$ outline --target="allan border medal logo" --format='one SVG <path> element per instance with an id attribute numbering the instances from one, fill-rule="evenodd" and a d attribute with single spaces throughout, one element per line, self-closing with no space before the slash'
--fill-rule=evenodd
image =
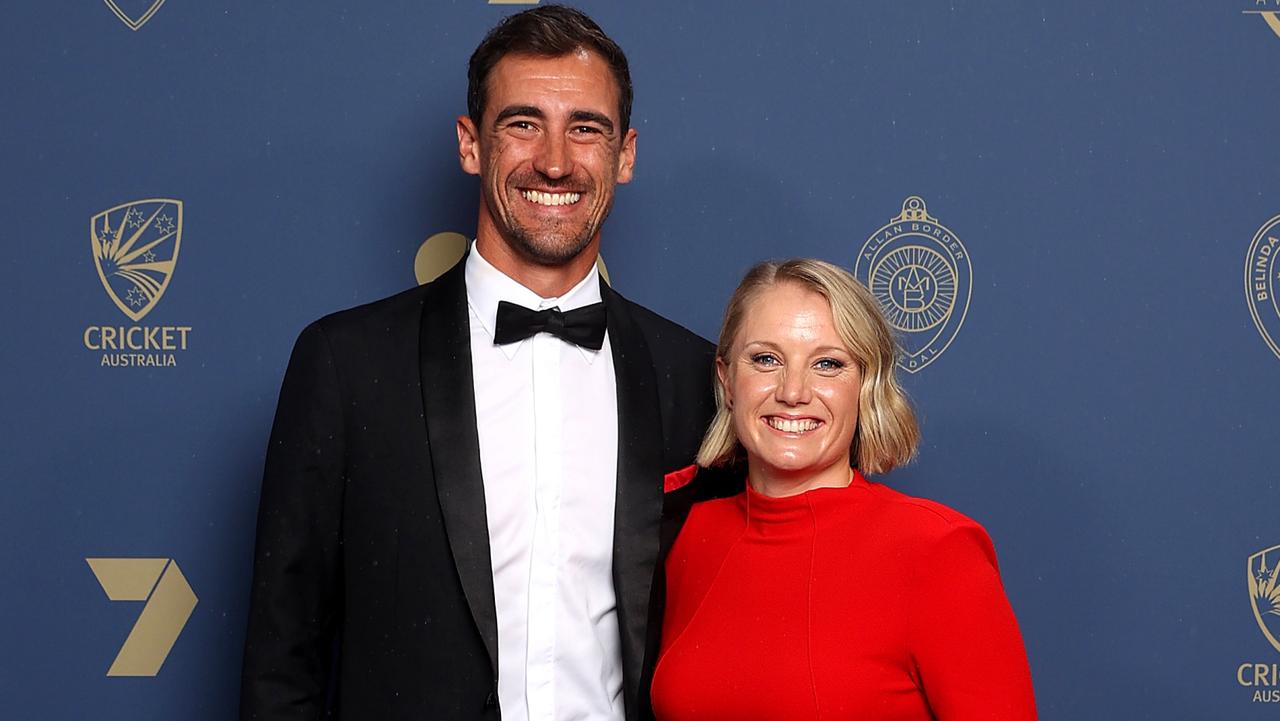
<path id="1" fill-rule="evenodd" d="M 154 310 L 166 291 L 175 269 L 181 244 L 183 224 L 183 203 L 176 199 L 152 198 L 123 204 L 95 214 L 90 220 L 90 245 L 98 277 L 108 297 L 120 312 L 136 324 L 129 326 L 88 326 L 83 338 L 87 350 L 103 351 L 100 366 L 176 366 L 175 352 L 186 350 L 191 328 L 186 326 L 147 326 L 135 325 Z"/>
<path id="2" fill-rule="evenodd" d="M 901 213 L 871 235 L 864 244 L 856 260 L 855 274 L 879 301 L 890 325 L 898 331 L 903 352 L 897 366 L 910 373 L 916 373 L 937 359 L 951 344 L 964 322 L 971 298 L 972 271 L 968 252 L 957 235 L 928 213 L 924 200 L 916 195 L 904 200 Z"/>
<path id="3" fill-rule="evenodd" d="M 1245 292 L 1254 323 L 1273 353 L 1280 357 L 1280 301 L 1277 297 L 1280 274 L 1280 214 L 1263 224 L 1254 237 L 1248 251 L 1245 268 Z"/>
<path id="4" fill-rule="evenodd" d="M 165 0 L 103 0 L 110 10 L 131 30 L 136 31 L 146 24 L 165 2 Z"/>
<path id="5" fill-rule="evenodd" d="M 1252 614 L 1261 633 L 1276 651 L 1280 653 L 1280 544 L 1257 552 L 1248 557 L 1246 568 L 1246 580 Z M 1236 680 L 1240 686 L 1252 689 L 1252 702 L 1280 703 L 1280 664 L 1273 660 L 1269 662 L 1245 662 L 1236 667 Z"/>

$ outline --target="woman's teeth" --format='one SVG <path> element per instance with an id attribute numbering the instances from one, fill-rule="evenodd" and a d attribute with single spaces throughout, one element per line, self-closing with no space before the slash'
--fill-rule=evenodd
<path id="1" fill-rule="evenodd" d="M 773 417 L 769 417 L 765 419 L 767 424 L 773 428 L 784 432 L 795 433 L 804 432 L 816 429 L 820 425 L 818 421 L 810 419 L 800 419 L 792 420 Z"/>

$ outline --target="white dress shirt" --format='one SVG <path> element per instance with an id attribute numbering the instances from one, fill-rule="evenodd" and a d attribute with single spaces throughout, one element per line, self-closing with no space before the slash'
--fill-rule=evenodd
<path id="1" fill-rule="evenodd" d="M 465 267 L 478 432 L 498 625 L 498 695 L 503 721 L 623 720 L 620 643 L 612 574 L 612 556 L 617 467 L 617 408 L 615 375 L 607 332 L 602 350 L 591 352 L 543 332 L 520 342 L 496 347 L 493 340 L 498 301 L 503 300 L 537 310 L 554 307 L 567 311 L 601 301 L 598 273 L 593 272 L 560 298 L 542 298 L 496 269 L 472 246 Z"/>

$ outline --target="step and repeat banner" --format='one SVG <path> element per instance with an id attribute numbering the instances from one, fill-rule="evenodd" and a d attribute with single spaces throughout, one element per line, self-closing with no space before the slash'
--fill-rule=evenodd
<path id="1" fill-rule="evenodd" d="M 853 270 L 877 294 L 901 337 L 905 385 L 920 410 L 925 440 L 917 462 L 880 480 L 955 507 L 989 528 L 1026 641 L 1042 719 L 1280 719 L 1280 153 L 1280 0 L 902 2 L 581 0 L 630 56 L 636 89 L 637 169 L 605 227 L 602 256 L 615 289 L 710 338 L 742 271 L 762 257 L 818 256 Z M 261 466 L 282 372 L 296 335 L 309 320 L 428 281 L 456 258 L 475 227 L 478 182 L 458 169 L 454 119 L 465 111 L 466 58 L 490 26 L 530 2 L 51 0 L 8 4 L 0 30 L 0 228 L 11 257 L 3 292 L 0 548 L 0 719 L 208 720 L 235 718 Z"/>

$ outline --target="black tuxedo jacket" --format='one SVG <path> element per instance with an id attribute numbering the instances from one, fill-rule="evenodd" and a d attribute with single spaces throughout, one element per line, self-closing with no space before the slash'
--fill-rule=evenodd
<path id="1" fill-rule="evenodd" d="M 242 719 L 319 719 L 328 708 L 344 719 L 424 721 L 497 718 L 497 626 L 476 423 L 463 265 L 459 264 L 432 284 L 319 320 L 301 332 L 286 372 L 268 449 L 260 505 L 241 699 Z M 703 339 L 629 301 L 601 283 L 616 376 L 619 439 L 613 571 L 621 645 L 626 716 L 633 721 L 648 716 L 648 685 L 657 648 L 662 589 L 659 561 L 688 509 L 682 493 L 664 495 L 664 474 L 691 464 L 713 409 L 713 346 Z"/>

